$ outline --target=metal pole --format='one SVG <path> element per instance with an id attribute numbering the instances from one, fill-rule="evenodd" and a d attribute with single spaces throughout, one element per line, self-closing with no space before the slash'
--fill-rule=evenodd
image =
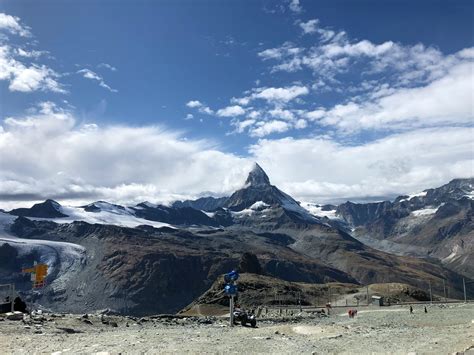
<path id="1" fill-rule="evenodd" d="M 234 317 L 233 313 L 234 305 L 234 297 L 235 296 L 231 295 L 230 300 L 230 326 L 233 327 L 234 325 Z"/>
<path id="2" fill-rule="evenodd" d="M 11 304 L 11 312 L 14 312 L 14 300 L 15 296 L 14 298 L 15 290 L 15 286 L 14 282 L 11 286 L 11 300 L 10 298 Z"/>
<path id="3" fill-rule="evenodd" d="M 430 299 L 430 304 L 432 304 L 432 293 L 431 282 L 429 279 L 429 285 Z"/>
<path id="4" fill-rule="evenodd" d="M 367 300 L 367 306 L 369 306 L 369 285 L 366 286 Z"/>
<path id="5" fill-rule="evenodd" d="M 464 303 L 468 302 L 467 301 L 467 296 L 466 291 L 465 280 L 463 277 L 463 283 L 464 299 Z"/>
<path id="6" fill-rule="evenodd" d="M 446 289 L 445 283 L 445 279 L 443 279 L 443 284 L 444 294 L 445 302 L 447 302 Z"/>

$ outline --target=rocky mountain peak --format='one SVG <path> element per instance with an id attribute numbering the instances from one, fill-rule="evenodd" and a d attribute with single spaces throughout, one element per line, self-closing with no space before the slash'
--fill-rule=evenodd
<path id="1" fill-rule="evenodd" d="M 246 182 L 246 186 L 255 186 L 270 185 L 270 181 L 269 178 L 265 172 L 260 166 L 257 162 L 256 162 L 253 168 L 250 172 L 247 178 Z"/>

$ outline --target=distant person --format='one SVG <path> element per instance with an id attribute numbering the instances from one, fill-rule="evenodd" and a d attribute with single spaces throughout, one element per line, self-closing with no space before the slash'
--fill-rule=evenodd
<path id="1" fill-rule="evenodd" d="M 425 311 L 423 312 L 428 313 L 427 311 L 427 307 L 425 305 L 424 310 Z"/>
<path id="2" fill-rule="evenodd" d="M 327 314 L 330 315 L 330 311 L 332 307 L 330 302 L 326 304 L 326 306 Z"/>
<path id="3" fill-rule="evenodd" d="M 414 313 L 413 312 L 413 308 L 414 307 L 410 306 L 410 314 Z"/>

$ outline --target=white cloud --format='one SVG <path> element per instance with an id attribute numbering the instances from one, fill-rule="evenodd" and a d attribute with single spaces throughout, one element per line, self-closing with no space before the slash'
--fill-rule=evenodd
<path id="1" fill-rule="evenodd" d="M 15 57 L 19 54 L 8 45 L 0 45 L 0 80 L 4 80 L 9 82 L 9 90 L 12 91 L 26 92 L 39 91 L 50 91 L 60 93 L 64 93 L 66 92 L 62 85 L 56 79 L 60 76 L 56 72 L 44 65 L 34 64 L 27 66 Z"/>
<path id="2" fill-rule="evenodd" d="M 108 69 L 112 71 L 117 71 L 117 68 L 109 64 L 105 63 L 101 63 L 96 67 L 100 68 L 104 68 Z"/>
<path id="3" fill-rule="evenodd" d="M 303 119 L 298 119 L 295 124 L 295 128 L 298 129 L 303 129 L 307 127 L 307 121 Z"/>
<path id="4" fill-rule="evenodd" d="M 255 119 L 245 119 L 247 120 L 239 121 L 238 120 L 231 123 L 235 126 L 235 132 L 239 133 L 243 133 L 246 129 L 250 127 L 257 122 L 256 121 Z"/>
<path id="5" fill-rule="evenodd" d="M 216 112 L 217 116 L 224 117 L 233 117 L 240 116 L 245 114 L 245 110 L 240 106 L 236 105 L 232 106 L 229 106 L 222 109 L 220 109 Z"/>
<path id="6" fill-rule="evenodd" d="M 185 120 L 190 120 L 194 118 L 193 114 L 190 114 L 188 113 L 185 118 Z"/>
<path id="7" fill-rule="evenodd" d="M 196 100 L 192 100 L 186 103 L 187 108 L 188 107 L 193 108 L 201 107 L 202 105 L 202 103 L 200 101 Z"/>
<path id="8" fill-rule="evenodd" d="M 213 142 L 206 141 L 186 140 L 179 134 L 157 126 L 140 127 L 84 125 L 79 124 L 70 112 L 62 110 L 50 103 L 43 103 L 41 107 L 25 117 L 13 117 L 5 120 L 0 131 L 0 150 L 2 154 L 2 168 L 0 172 L 0 195 L 2 200 L 24 198 L 33 199 L 34 195 L 39 199 L 49 197 L 63 199 L 107 199 L 113 201 L 167 200 L 176 195 L 195 196 L 204 191 L 212 191 L 217 194 L 226 193 L 240 187 L 252 162 L 233 155 L 220 152 Z"/>
<path id="9" fill-rule="evenodd" d="M 211 191 L 215 194 L 229 194 L 241 186 L 253 161 L 258 161 L 267 171 L 273 183 L 300 200 L 321 201 L 348 198 L 359 198 L 416 192 L 448 182 L 451 178 L 472 176 L 474 165 L 472 150 L 473 129 L 461 127 L 421 129 L 394 135 L 368 143 L 346 146 L 327 138 L 309 138 L 303 139 L 285 138 L 274 140 L 262 139 L 251 147 L 247 159 L 217 150 L 211 141 L 184 140 L 180 134 L 155 126 L 138 127 L 112 126 L 103 127 L 93 124 L 79 124 L 70 112 L 59 108 L 51 102 L 45 102 L 27 116 L 6 118 L 0 127 L 0 150 L 2 154 L 2 168 L 0 172 L 0 196 L 3 208 L 8 200 L 56 198 L 86 201 L 104 199 L 120 203 L 133 203 L 145 200 L 168 202 L 176 198 L 187 198 L 197 196 L 204 191 Z M 281 132 L 291 127 L 287 121 L 259 122 L 250 119 L 237 124 L 236 129 L 249 129 L 256 137 Z"/>
<path id="10" fill-rule="evenodd" d="M 352 102 L 337 105 L 326 112 L 320 110 L 316 110 L 316 116 L 322 124 L 332 126 L 347 132 L 354 132 L 364 129 L 410 129 L 418 127 L 452 124 L 469 124 L 473 122 L 474 118 L 473 94 L 474 90 L 474 63 L 464 63 L 453 66 L 446 75 L 425 86 L 392 90 L 384 95 L 374 95 L 376 99 L 358 103 Z M 307 114 L 314 117 L 314 113 Z"/>
<path id="11" fill-rule="evenodd" d="M 319 22 L 319 20 L 317 19 L 313 19 L 306 22 L 303 22 L 299 23 L 299 25 L 303 31 L 304 34 L 309 34 L 316 33 L 317 31 L 317 26 Z"/>
<path id="12" fill-rule="evenodd" d="M 258 122 L 256 126 L 250 130 L 250 135 L 253 137 L 263 137 L 275 133 L 280 133 L 288 131 L 292 126 L 287 122 L 276 120 L 271 121 L 265 121 L 267 122 L 262 121 Z"/>
<path id="13" fill-rule="evenodd" d="M 361 145 L 346 146 L 329 139 L 301 139 L 285 138 L 277 140 L 261 140 L 250 148 L 251 156 L 264 167 L 274 183 L 300 200 L 319 201 L 353 198 L 361 198 L 418 192 L 428 188 L 438 186 L 458 177 L 472 177 L 474 173 L 474 162 L 472 140 L 474 132 L 472 128 L 437 128 L 433 129 L 422 129 L 391 136 Z"/>
<path id="14" fill-rule="evenodd" d="M 281 87 L 277 88 L 273 87 L 267 88 L 261 88 L 255 89 L 255 92 L 251 96 L 252 99 L 262 99 L 268 102 L 273 103 L 286 103 L 300 96 L 307 95 L 309 92 L 308 88 L 304 86 L 293 85 L 288 87 Z"/>
<path id="15" fill-rule="evenodd" d="M 292 12 L 297 13 L 298 13 L 302 12 L 302 8 L 300 4 L 300 0 L 289 0 L 289 8 Z"/>
<path id="16" fill-rule="evenodd" d="M 82 75 L 84 78 L 96 81 L 98 82 L 100 86 L 110 91 L 115 93 L 119 91 L 117 90 L 112 88 L 104 82 L 104 79 L 98 74 L 89 69 L 83 68 L 85 69 L 78 70 L 77 73 Z"/>
<path id="17" fill-rule="evenodd" d="M 294 113 L 289 110 L 285 110 L 280 108 L 277 108 L 270 110 L 269 113 L 272 117 L 279 119 L 283 119 L 288 121 L 292 121 L 296 118 L 295 117 Z"/>
<path id="18" fill-rule="evenodd" d="M 186 103 L 186 106 L 190 108 L 197 108 L 199 112 L 211 115 L 214 114 L 213 110 L 199 101 L 197 100 L 191 100 Z"/>
<path id="19" fill-rule="evenodd" d="M 5 14 L 6 13 L 0 13 L 0 30 L 5 30 L 11 33 L 11 34 L 15 34 L 23 37 L 27 37 L 31 36 L 30 30 L 27 26 L 21 25 L 20 20 L 20 18 Z"/>

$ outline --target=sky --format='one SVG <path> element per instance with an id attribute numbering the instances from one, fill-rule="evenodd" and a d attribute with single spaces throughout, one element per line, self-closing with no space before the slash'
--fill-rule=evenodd
<path id="1" fill-rule="evenodd" d="M 474 177 L 474 10 L 472 1 L 340 0 L 144 1 L 0 0 L 0 209 L 51 198 L 76 204 L 96 200 L 132 204 L 147 200 L 160 203 L 208 195 L 225 196 L 241 186 L 254 161 L 259 163 L 277 186 L 301 201 L 322 202 L 379 200 L 442 185 L 454 178 Z"/>

